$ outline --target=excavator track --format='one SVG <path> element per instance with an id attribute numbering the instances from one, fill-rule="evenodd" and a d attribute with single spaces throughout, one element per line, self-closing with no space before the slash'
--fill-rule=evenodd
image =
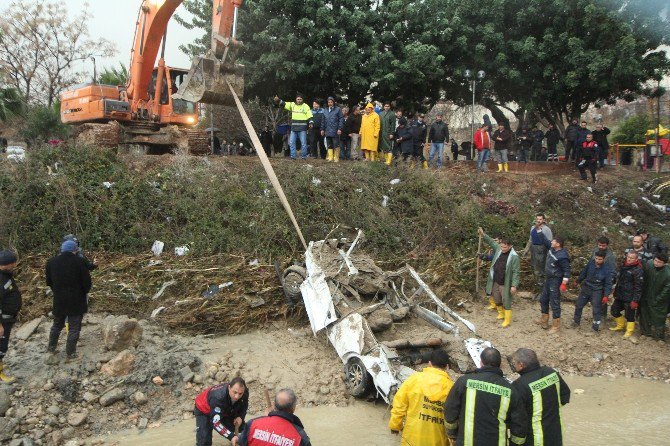
<path id="1" fill-rule="evenodd" d="M 196 129 L 180 129 L 186 135 L 188 147 L 188 152 L 193 155 L 205 155 L 210 153 L 211 151 L 209 136 L 205 131 Z"/>
<path id="2" fill-rule="evenodd" d="M 86 123 L 73 126 L 73 136 L 77 144 L 83 145 L 87 145 L 95 147 L 112 148 L 119 146 L 121 139 L 121 126 L 116 120 L 108 123 Z"/>

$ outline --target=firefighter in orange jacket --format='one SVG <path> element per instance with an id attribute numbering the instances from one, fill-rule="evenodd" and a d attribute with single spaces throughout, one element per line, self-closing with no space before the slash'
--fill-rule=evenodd
<path id="1" fill-rule="evenodd" d="M 402 445 L 441 446 L 448 444 L 444 416 L 444 404 L 452 386 L 453 382 L 447 372 L 449 357 L 444 350 L 434 350 L 431 354 L 429 365 L 422 371 L 413 374 L 403 383 L 394 397 L 389 426 L 392 432 L 396 434 L 402 431 Z"/>

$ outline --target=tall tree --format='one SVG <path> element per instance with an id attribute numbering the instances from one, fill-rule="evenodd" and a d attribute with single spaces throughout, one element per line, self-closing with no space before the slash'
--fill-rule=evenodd
<path id="1" fill-rule="evenodd" d="M 129 76 L 128 68 L 124 64 L 120 63 L 118 68 L 114 67 L 109 68 L 105 67 L 98 77 L 98 82 L 102 84 L 119 86 L 117 85 L 126 85 L 128 80 Z"/>
<path id="2" fill-rule="evenodd" d="M 0 21 L 0 67 L 8 74 L 8 82 L 19 91 L 28 103 L 43 103 L 50 107 L 56 101 L 61 90 L 83 79 L 83 73 L 75 71 L 74 66 L 76 61 L 88 59 L 92 56 L 110 56 L 114 54 L 114 47 L 109 41 L 102 39 L 94 41 L 88 38 L 88 10 L 84 9 L 76 16 L 71 16 L 61 2 L 41 0 L 34 1 L 16 0 L 1 12 Z"/>
<path id="3" fill-rule="evenodd" d="M 180 14 L 175 14 L 175 20 L 181 25 L 190 30 L 198 29 L 203 31 L 202 35 L 194 41 L 190 43 L 180 45 L 179 49 L 184 53 L 191 57 L 202 55 L 211 47 L 211 43 L 213 3 L 212 0 L 184 0 L 182 4 L 183 8 L 190 14 L 190 17 Z"/>

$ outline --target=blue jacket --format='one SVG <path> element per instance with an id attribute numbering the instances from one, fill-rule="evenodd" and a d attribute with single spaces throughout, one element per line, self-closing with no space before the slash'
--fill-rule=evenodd
<path id="1" fill-rule="evenodd" d="M 557 250 L 551 247 L 551 240 L 547 239 L 543 232 L 540 232 L 539 235 L 542 242 L 549 250 L 546 258 L 545 269 L 545 274 L 547 278 L 556 278 L 569 279 L 571 275 L 570 262 L 570 258 L 568 252 L 564 248 Z"/>
<path id="2" fill-rule="evenodd" d="M 321 130 L 325 131 L 325 137 L 338 137 L 337 131 L 342 129 L 344 125 L 344 118 L 340 108 L 338 106 L 334 105 L 331 111 L 327 108 L 323 109 L 324 122 Z"/>
<path id="3" fill-rule="evenodd" d="M 319 130 L 324 128 L 324 122 L 325 120 L 324 116 L 324 111 L 322 108 L 316 109 L 312 108 L 311 111 L 313 116 L 312 120 L 313 128 Z"/>
<path id="4" fill-rule="evenodd" d="M 577 147 L 581 148 L 581 144 L 586 141 L 586 137 L 589 133 L 593 133 L 588 129 L 585 129 L 580 126 L 577 132 L 577 134 L 575 142 Z"/>
<path id="5" fill-rule="evenodd" d="M 593 291 L 603 291 L 603 295 L 610 295 L 612 288 L 612 282 L 613 276 L 609 265 L 605 263 L 599 267 L 596 266 L 594 259 L 591 259 L 582 271 L 577 281 L 586 287 Z"/>

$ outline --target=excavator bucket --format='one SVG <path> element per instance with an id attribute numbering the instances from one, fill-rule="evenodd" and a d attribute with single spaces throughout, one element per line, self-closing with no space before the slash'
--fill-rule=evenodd
<path id="1" fill-rule="evenodd" d="M 189 72 L 176 93 L 171 96 L 176 99 L 183 99 L 187 101 L 219 105 L 236 105 L 226 81 L 230 83 L 237 94 L 241 97 L 244 89 L 243 66 L 237 64 L 232 67 L 223 63 L 210 53 L 206 55 L 194 58 Z"/>

